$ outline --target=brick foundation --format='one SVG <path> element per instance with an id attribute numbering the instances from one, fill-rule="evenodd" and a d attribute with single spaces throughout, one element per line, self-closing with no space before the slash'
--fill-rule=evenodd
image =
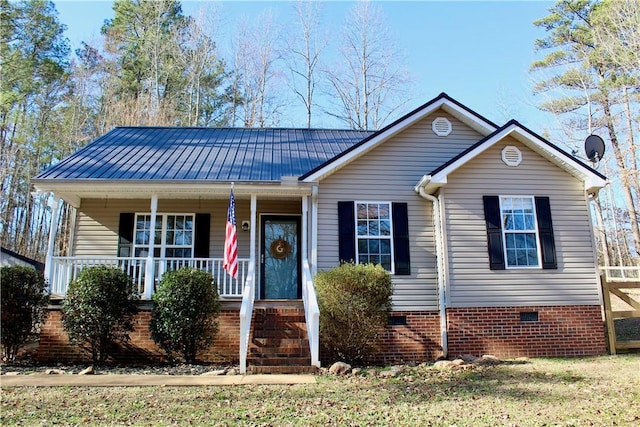
<path id="1" fill-rule="evenodd" d="M 418 363 L 434 360 L 443 355 L 440 337 L 439 313 L 435 311 L 412 311 L 410 312 L 393 312 L 391 318 L 398 323 L 403 323 L 406 319 L 406 324 L 387 325 L 381 338 L 379 351 L 372 356 L 371 363 L 384 365 L 406 363 Z"/>
<path id="2" fill-rule="evenodd" d="M 87 362 L 92 359 L 89 353 L 70 343 L 67 335 L 62 326 L 60 306 L 51 306 L 45 323 L 41 329 L 40 340 L 36 359 L 41 362 Z M 151 307 L 147 305 L 142 305 L 134 319 L 134 330 L 130 335 L 130 340 L 114 352 L 110 362 L 119 363 L 143 363 L 166 362 L 164 352 L 150 339 L 149 324 L 151 317 Z M 224 305 L 218 317 L 219 330 L 213 345 L 198 356 L 198 360 L 205 363 L 237 363 L 239 358 L 239 304 L 232 303 Z"/>
<path id="3" fill-rule="evenodd" d="M 604 328 L 600 306 L 534 306 L 520 307 L 447 308 L 449 356 L 492 354 L 499 357 L 536 357 L 585 356 L 602 354 L 606 352 Z M 369 362 L 375 364 L 417 363 L 435 360 L 443 354 L 440 339 L 439 313 L 435 311 L 393 312 L 393 324 L 386 327 L 381 338 L 379 351 L 374 354 Z M 46 322 L 42 327 L 37 359 L 43 362 L 85 362 L 91 360 L 89 355 L 70 343 L 62 327 L 60 309 L 55 306 L 51 308 Z M 239 303 L 223 303 L 223 308 L 219 316 L 219 331 L 213 345 L 199 356 L 199 360 L 206 363 L 222 363 L 237 364 L 239 356 Z M 118 363 L 144 363 L 165 361 L 164 354 L 151 339 L 148 327 L 151 315 L 150 305 L 142 307 L 135 319 L 135 329 L 129 342 L 121 347 L 112 361 Z M 523 322 L 520 318 L 520 312 L 538 312 L 538 322 Z M 320 355 L 324 366 L 333 362 Z"/>
<path id="4" fill-rule="evenodd" d="M 604 328 L 600 306 L 533 306 L 523 307 L 447 308 L 448 326 L 448 348 L 450 357 L 462 354 L 480 355 L 491 354 L 500 357 L 552 357 L 600 355 L 606 353 Z M 538 312 L 538 321 L 526 322 L 521 321 L 520 316 L 521 312 Z"/>

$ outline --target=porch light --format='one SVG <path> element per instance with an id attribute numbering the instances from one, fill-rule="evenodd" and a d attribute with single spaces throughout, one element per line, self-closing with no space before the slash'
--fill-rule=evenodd
<path id="1" fill-rule="evenodd" d="M 242 230 L 245 231 L 249 231 L 250 229 L 250 221 L 246 220 L 242 221 Z"/>

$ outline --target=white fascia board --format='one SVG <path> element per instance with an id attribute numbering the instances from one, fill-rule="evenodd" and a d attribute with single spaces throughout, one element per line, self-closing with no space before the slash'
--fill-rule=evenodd
<path id="1" fill-rule="evenodd" d="M 480 134 L 487 135 L 497 129 L 454 103 L 445 98 L 441 98 L 421 110 L 401 121 L 345 155 L 328 164 L 303 180 L 303 182 L 317 182 L 330 175 L 383 142 L 417 122 L 437 110 L 441 108 L 450 114 L 476 130 L 481 131 Z"/>
<path id="2" fill-rule="evenodd" d="M 157 194 L 160 199 L 218 198 L 227 198 L 229 194 L 231 183 L 210 182 L 148 181 L 123 181 L 101 180 L 82 181 L 54 180 L 40 180 L 34 184 L 38 191 L 51 192 L 57 195 L 74 206 L 79 207 L 82 198 L 149 198 L 153 194 Z M 312 186 L 305 183 L 298 183 L 291 185 L 279 182 L 261 183 L 244 183 L 234 182 L 234 194 L 238 199 L 255 193 L 261 196 L 292 197 L 298 197 L 312 194 Z"/>
<path id="3" fill-rule="evenodd" d="M 543 156 L 556 165 L 585 183 L 585 190 L 591 192 L 595 191 L 605 185 L 606 181 L 589 170 L 572 158 L 554 150 L 534 135 L 528 132 L 516 124 L 512 124 L 495 135 L 488 140 L 431 177 L 429 187 L 425 187 L 425 191 L 435 185 L 441 186 L 446 184 L 448 175 L 456 170 L 477 156 L 508 136 L 512 136 L 529 148 Z"/>
<path id="4" fill-rule="evenodd" d="M 606 185 L 607 180 L 594 173 L 576 160 L 575 158 L 554 150 L 537 137 L 526 130 L 518 126 L 513 125 L 506 129 L 510 132 L 503 136 L 507 136 L 510 133 L 514 133 L 517 140 L 524 144 L 566 171 L 573 176 L 583 181 L 585 185 L 585 190 L 592 192 Z"/>

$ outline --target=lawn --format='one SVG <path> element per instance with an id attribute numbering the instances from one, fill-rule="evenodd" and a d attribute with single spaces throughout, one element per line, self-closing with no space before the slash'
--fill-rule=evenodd
<path id="1" fill-rule="evenodd" d="M 623 426 L 640 425 L 640 354 L 634 354 L 581 359 L 536 359 L 508 362 L 499 365 L 454 371 L 439 371 L 427 365 L 408 368 L 397 378 L 377 378 L 369 371 L 364 375 L 341 377 L 317 376 L 317 384 L 293 386 L 267 386 L 104 388 L 3 388 L 0 425 L 158 425 L 347 426 L 375 425 L 414 426 Z"/>

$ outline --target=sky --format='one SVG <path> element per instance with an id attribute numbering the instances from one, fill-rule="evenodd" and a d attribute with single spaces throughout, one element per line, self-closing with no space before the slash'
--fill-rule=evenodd
<path id="1" fill-rule="evenodd" d="M 533 21 L 546 16 L 553 2 L 545 1 L 446 1 L 373 1 L 381 8 L 397 48 L 405 57 L 407 67 L 413 77 L 412 98 L 404 111 L 398 111 L 399 117 L 444 92 L 463 104 L 498 124 L 502 124 L 513 118 L 540 134 L 555 129 L 555 119 L 550 115 L 535 108 L 543 99 L 532 94 L 533 80 L 528 70 L 532 62 L 543 55 L 534 49 L 535 39 L 545 37 L 545 32 L 533 26 Z M 60 21 L 67 26 L 66 36 L 70 39 L 72 51 L 83 41 L 97 41 L 103 21 L 113 17 L 112 2 L 97 0 L 54 0 Z M 221 29 L 218 33 L 223 40 L 231 36 L 240 17 L 252 20 L 268 8 L 278 19 L 287 20 L 292 18 L 293 3 L 289 1 L 219 1 L 213 5 L 206 1 L 182 1 L 183 13 L 195 15 L 203 7 L 215 6 L 220 16 Z M 338 34 L 353 3 L 345 1 L 325 1 L 322 7 L 322 28 L 329 34 Z M 292 125 L 283 119 L 282 126 Z M 229 45 L 223 41 L 219 46 Z"/>

